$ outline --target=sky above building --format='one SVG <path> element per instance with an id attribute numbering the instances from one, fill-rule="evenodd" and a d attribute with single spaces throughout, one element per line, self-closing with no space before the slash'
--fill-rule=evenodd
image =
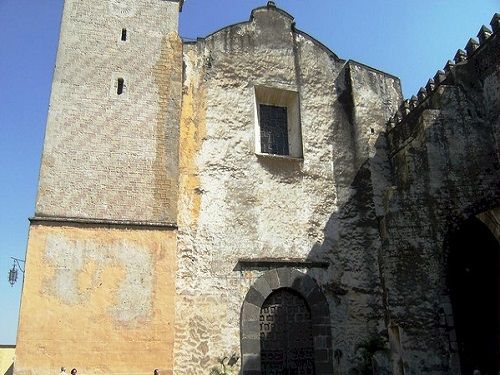
<path id="1" fill-rule="evenodd" d="M 63 0 L 0 0 L 0 179 L 0 317 L 0 344 L 15 344 L 23 274 L 12 288 L 8 282 L 8 272 L 13 263 L 11 257 L 24 259 L 28 234 L 28 217 L 33 216 L 40 161 L 63 4 Z M 488 25 L 494 13 L 500 11 L 500 0 L 426 0 L 412 1 L 390 0 L 277 0 L 275 4 L 295 17 L 297 27 L 322 42 L 341 58 L 354 60 L 400 77 L 405 97 L 410 97 L 455 55 L 457 49 L 464 47 L 470 37 L 475 37 L 482 24 Z M 183 38 L 191 39 L 204 36 L 227 25 L 248 20 L 251 9 L 267 4 L 265 0 L 186 0 L 180 18 L 180 33 Z"/>

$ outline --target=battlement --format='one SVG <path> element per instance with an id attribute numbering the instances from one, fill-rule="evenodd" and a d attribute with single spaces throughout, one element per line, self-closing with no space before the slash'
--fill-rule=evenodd
<path id="1" fill-rule="evenodd" d="M 465 82 L 470 82 L 484 79 L 490 73 L 491 67 L 495 62 L 495 57 L 498 52 L 498 36 L 500 29 L 500 13 L 496 13 L 490 23 L 491 29 L 483 25 L 477 35 L 477 40 L 471 37 L 463 49 L 458 49 L 453 59 L 447 61 L 443 69 L 437 71 L 433 78 L 428 80 L 425 87 L 421 87 L 416 95 L 402 101 L 397 111 L 387 122 L 387 130 L 391 144 L 392 154 L 394 154 L 406 144 L 408 140 L 414 137 L 418 128 L 418 118 L 425 109 L 440 109 L 440 102 L 439 97 L 443 94 L 444 87 L 449 86 L 461 85 Z M 477 85 L 471 85 L 478 89 Z M 494 63 L 489 64 L 490 60 Z"/>

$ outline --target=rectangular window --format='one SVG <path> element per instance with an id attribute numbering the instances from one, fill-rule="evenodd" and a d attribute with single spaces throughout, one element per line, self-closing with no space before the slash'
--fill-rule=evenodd
<path id="1" fill-rule="evenodd" d="M 118 78 L 117 83 L 117 94 L 119 95 L 123 94 L 124 88 L 124 79 L 122 78 Z"/>
<path id="2" fill-rule="evenodd" d="M 254 86 L 255 98 L 255 153 L 262 155 L 274 155 L 300 159 L 303 157 L 302 146 L 299 97 L 298 92 L 278 88 L 259 86 Z"/>
<path id="3" fill-rule="evenodd" d="M 260 125 L 261 147 L 261 152 L 278 155 L 289 155 L 288 138 L 287 108 L 284 107 L 260 104 Z"/>

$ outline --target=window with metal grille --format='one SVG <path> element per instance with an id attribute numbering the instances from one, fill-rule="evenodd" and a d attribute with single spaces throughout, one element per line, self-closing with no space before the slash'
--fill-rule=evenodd
<path id="1" fill-rule="evenodd" d="M 260 112 L 260 126 L 261 148 L 261 152 L 278 155 L 289 155 L 288 132 L 287 108 L 284 107 L 260 104 L 259 108 Z"/>
<path id="2" fill-rule="evenodd" d="M 254 108 L 255 112 L 255 151 L 257 155 L 293 159 L 303 159 L 302 145 L 299 96 L 297 91 L 286 90 L 278 88 L 262 86 L 254 86 L 255 100 L 255 104 Z M 267 159 L 261 158 L 261 162 Z"/>

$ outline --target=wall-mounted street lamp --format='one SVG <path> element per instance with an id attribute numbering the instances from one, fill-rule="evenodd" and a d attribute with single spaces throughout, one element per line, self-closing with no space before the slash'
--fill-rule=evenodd
<path id="1" fill-rule="evenodd" d="M 16 283 L 18 275 L 18 267 L 24 275 L 24 270 L 21 266 L 20 262 L 25 263 L 25 260 L 20 259 L 12 257 L 10 258 L 13 259 L 14 263 L 13 264 L 12 269 L 9 270 L 9 282 L 11 286 L 11 287 Z"/>

